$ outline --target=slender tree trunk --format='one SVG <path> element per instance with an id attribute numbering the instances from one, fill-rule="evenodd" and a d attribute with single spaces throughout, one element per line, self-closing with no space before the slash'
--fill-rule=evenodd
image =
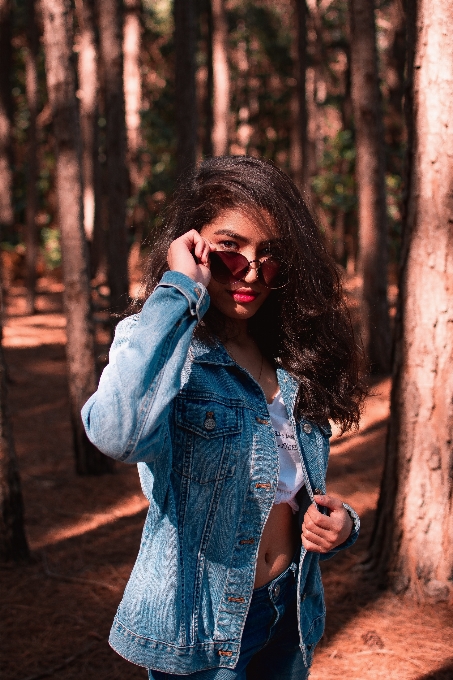
<path id="1" fill-rule="evenodd" d="M 19 474 L 8 410 L 5 368 L 3 350 L 0 346 L 0 480 L 0 562 L 11 560 L 17 561 L 27 559 L 29 555 L 29 550 L 25 533 L 23 501 Z"/>
<path id="2" fill-rule="evenodd" d="M 28 314 L 35 314 L 35 302 L 37 247 L 36 219 L 37 207 L 37 179 L 38 173 L 37 150 L 37 125 L 36 121 L 38 105 L 38 73 L 37 69 L 39 45 L 39 39 L 35 8 L 35 0 L 27 0 L 27 42 L 25 66 L 25 78 L 27 105 L 29 112 L 28 143 L 27 156 L 28 163 L 26 197 L 26 305 Z"/>
<path id="3" fill-rule="evenodd" d="M 439 0 L 434 4 L 426 0 L 408 4 L 408 72 L 410 79 L 406 98 L 409 159 L 408 193 L 404 225 L 399 307 L 396 325 L 396 339 L 390 427 L 377 518 L 370 550 L 370 562 L 383 575 L 388 575 L 394 588 L 420 600 L 448 600 L 452 596 L 453 550 L 453 493 L 452 454 L 453 412 L 453 374 L 451 368 L 453 356 L 453 229 L 453 128 L 449 123 L 453 115 L 453 35 L 447 28 L 453 24 L 453 6 L 449 0 Z"/>
<path id="4" fill-rule="evenodd" d="M 140 112 L 142 103 L 142 89 L 140 65 L 141 31 L 140 17 L 141 7 L 141 0 L 124 0 L 125 12 L 123 32 L 124 78 L 128 163 L 133 197 L 138 195 L 142 181 L 139 164 L 139 153 L 141 142 Z"/>
<path id="5" fill-rule="evenodd" d="M 374 3 L 370 0 L 349 0 L 351 25 L 351 59 L 352 99 L 356 133 L 356 171 L 359 205 L 359 270 L 363 278 L 362 308 L 364 346 L 373 372 L 386 374 L 390 369 L 390 331 L 387 295 L 387 261 L 388 257 L 383 132 L 380 104 L 374 12 Z"/>
<path id="6" fill-rule="evenodd" d="M 12 105 L 10 76 L 12 69 L 11 42 L 11 0 L 0 0 L 0 130 L 0 229 L 4 239 L 4 232 L 11 229 L 14 219 L 12 197 L 12 176 L 11 163 L 12 159 L 11 134 Z"/>
<path id="7" fill-rule="evenodd" d="M 212 53 L 213 67 L 213 129 L 212 133 L 213 151 L 213 156 L 220 156 L 228 154 L 228 142 L 230 102 L 230 78 L 228 60 L 228 28 L 224 0 L 212 0 L 212 41 L 213 49 Z"/>
<path id="8" fill-rule="evenodd" d="M 386 113 L 384 120 L 387 152 L 387 167 L 389 172 L 394 175 L 400 176 L 404 175 L 404 157 L 403 151 L 406 140 L 406 133 L 403 108 L 403 104 L 405 80 L 406 50 L 406 18 L 403 0 L 392 0 L 387 9 L 385 16 L 390 25 L 388 29 L 388 44 L 383 53 L 383 79 L 385 83 Z M 398 192 L 396 199 L 400 213 L 402 214 L 403 192 Z M 400 240 L 395 238 L 396 234 L 393 234 L 393 240 L 400 246 Z"/>
<path id="9" fill-rule="evenodd" d="M 78 46 L 78 69 L 80 112 L 80 123 L 82 146 L 83 196 L 84 227 L 86 238 L 90 243 L 93 239 L 95 204 L 95 168 L 98 84 L 97 73 L 97 49 L 92 0 L 76 0 L 75 5 L 79 27 Z"/>
<path id="10" fill-rule="evenodd" d="M 294 0 L 296 24 L 296 40 L 297 52 L 294 65 L 296 85 L 291 98 L 291 119 L 292 117 L 290 148 L 290 164 L 292 176 L 296 184 L 301 190 L 306 188 L 308 177 L 308 161 L 306 85 L 307 53 L 307 9 L 306 0 Z"/>
<path id="11" fill-rule="evenodd" d="M 83 227 L 82 180 L 80 150 L 80 139 L 77 102 L 75 90 L 75 76 L 72 66 L 72 43 L 71 18 L 69 0 L 42 0 L 47 87 L 52 116 L 56 147 L 56 182 L 59 220 L 62 246 L 64 294 L 63 298 L 67 323 L 67 338 L 66 353 L 67 357 L 71 413 L 77 469 L 80 474 L 99 473 L 111 468 L 110 461 L 91 444 L 86 436 L 81 420 L 80 411 L 84 403 L 96 388 L 96 381 L 93 334 L 90 313 L 90 294 L 85 237 Z"/>
<path id="12" fill-rule="evenodd" d="M 175 46 L 175 99 L 177 132 L 176 171 L 178 179 L 184 171 L 195 166 L 196 160 L 197 136 L 197 117 L 196 84 L 195 76 L 196 72 L 195 56 L 196 48 L 196 36 L 194 10 L 194 0 L 174 0 Z"/>
<path id="13" fill-rule="evenodd" d="M 213 105 L 214 78 L 213 69 L 213 26 L 212 7 L 211 0 L 203 0 L 203 7 L 201 15 L 201 29 L 205 53 L 206 63 L 206 67 L 203 80 L 201 86 L 199 111 L 202 122 L 201 128 L 199 131 L 201 135 L 201 150 L 203 156 L 208 157 L 213 156 L 213 141 L 212 136 L 214 122 Z"/>
<path id="14" fill-rule="evenodd" d="M 100 53 L 103 63 L 102 71 L 104 79 L 103 87 L 105 96 L 107 195 L 108 203 L 108 233 L 107 237 L 108 277 L 112 312 L 122 312 L 128 304 L 129 283 L 128 278 L 126 220 L 126 207 L 128 195 L 128 178 L 126 162 L 126 135 L 123 78 L 122 30 L 121 15 L 121 8 L 119 0 L 97 0 L 100 47 Z"/>
<path id="15" fill-rule="evenodd" d="M 388 111 L 386 132 L 390 139 L 390 147 L 394 154 L 399 154 L 404 134 L 403 98 L 404 94 L 404 74 L 406 54 L 406 18 L 402 0 L 393 0 L 390 6 L 389 20 L 391 21 L 389 46 L 384 55 L 385 80 L 388 90 L 388 98 L 387 105 Z"/>
<path id="16" fill-rule="evenodd" d="M 140 168 L 141 126 L 140 112 L 142 103 L 142 88 L 140 64 L 141 34 L 140 16 L 141 12 L 141 0 L 125 0 L 124 5 L 125 12 L 123 29 L 124 79 L 124 86 L 127 138 L 127 156 L 131 189 L 131 195 L 135 203 L 138 197 L 143 180 L 143 176 Z M 129 251 L 128 266 L 130 278 L 140 278 L 140 253 L 143 234 L 143 221 L 137 218 L 139 211 L 133 209 L 129 218 L 129 223 L 133 229 L 134 239 Z"/>

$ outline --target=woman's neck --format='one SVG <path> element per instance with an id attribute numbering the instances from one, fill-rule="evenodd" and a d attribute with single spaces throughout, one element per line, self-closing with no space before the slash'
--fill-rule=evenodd
<path id="1" fill-rule="evenodd" d="M 224 345 L 228 347 L 229 346 L 245 348 L 251 345 L 256 345 L 256 344 L 249 332 L 248 324 L 248 320 L 239 320 L 225 319 L 225 325 L 222 331 L 223 331 L 220 338 Z"/>

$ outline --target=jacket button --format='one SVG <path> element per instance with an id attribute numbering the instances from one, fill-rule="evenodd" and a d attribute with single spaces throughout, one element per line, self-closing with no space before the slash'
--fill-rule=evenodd
<path id="1" fill-rule="evenodd" d="M 269 424 L 269 420 L 256 417 L 256 422 L 258 422 L 260 424 Z"/>
<path id="2" fill-rule="evenodd" d="M 317 487 L 314 491 L 314 495 L 323 495 L 322 489 L 321 491 L 319 488 L 318 489 Z"/>
<path id="3" fill-rule="evenodd" d="M 303 429 L 305 433 L 310 434 L 312 431 L 312 427 L 310 423 L 306 423 L 303 425 Z"/>
<path id="4" fill-rule="evenodd" d="M 279 598 L 278 597 L 280 593 L 280 586 L 278 583 L 274 588 L 273 593 L 275 598 Z"/>
<path id="5" fill-rule="evenodd" d="M 194 291 L 198 298 L 201 296 L 201 291 L 197 286 L 194 290 Z"/>
<path id="6" fill-rule="evenodd" d="M 206 418 L 204 422 L 204 428 L 209 431 L 214 430 L 216 427 L 216 423 L 213 412 L 207 412 L 206 414 Z"/>

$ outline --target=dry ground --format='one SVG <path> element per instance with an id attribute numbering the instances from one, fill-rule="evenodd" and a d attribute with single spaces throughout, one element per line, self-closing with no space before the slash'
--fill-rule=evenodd
<path id="1" fill-rule="evenodd" d="M 3 645 L 0 677 L 4 680 L 35 680 L 49 676 L 63 680 L 121 680 L 146 679 L 145 671 L 126 662 L 108 648 L 107 639 L 110 625 L 138 549 L 146 507 L 134 467 L 118 466 L 115 474 L 94 478 L 76 477 L 73 467 L 64 356 L 65 326 L 61 310 L 61 286 L 55 282 L 40 280 L 39 313 L 32 317 L 24 316 L 23 290 L 18 287 L 11 289 L 5 332 L 5 346 L 10 378 L 10 400 L 25 503 L 27 533 L 32 553 L 31 563 L 1 568 L 1 638 Z M 360 568 L 371 532 L 382 465 L 388 407 L 389 379 L 374 384 L 374 395 L 369 398 L 360 433 L 333 439 L 329 481 L 330 490 L 342 496 L 359 511 L 364 527 L 356 547 L 323 566 L 328 614 L 327 630 L 316 654 L 312 675 L 313 680 L 453 680 L 453 624 L 450 610 L 444 605 L 417 606 L 379 588 Z"/>

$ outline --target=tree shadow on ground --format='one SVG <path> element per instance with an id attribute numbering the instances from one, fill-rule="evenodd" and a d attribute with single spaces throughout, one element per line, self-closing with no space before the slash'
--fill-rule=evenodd
<path id="1" fill-rule="evenodd" d="M 418 676 L 417 680 L 453 680 L 453 658 L 449 662 L 440 668 L 423 676 Z"/>
<path id="2" fill-rule="evenodd" d="M 127 662 L 115 653 L 108 645 L 109 630 L 139 548 L 141 534 L 146 510 L 105 523 L 94 530 L 51 544 L 33 553 L 31 563 L 0 568 L 0 575 L 4 590 L 0 612 L 5 648 L 9 652 L 2 662 L 2 677 L 9 680 L 19 680 L 44 673 L 62 680 L 110 680 L 115 679 L 144 680 L 147 671 Z"/>
<path id="3" fill-rule="evenodd" d="M 347 552 L 341 553 L 331 560 L 321 563 L 327 611 L 326 626 L 324 637 L 324 643 L 341 631 L 363 609 L 382 597 L 383 593 L 376 578 L 362 569 L 361 562 L 365 555 L 374 520 L 375 511 L 369 511 L 361 516 L 361 535 L 356 545 Z"/>

